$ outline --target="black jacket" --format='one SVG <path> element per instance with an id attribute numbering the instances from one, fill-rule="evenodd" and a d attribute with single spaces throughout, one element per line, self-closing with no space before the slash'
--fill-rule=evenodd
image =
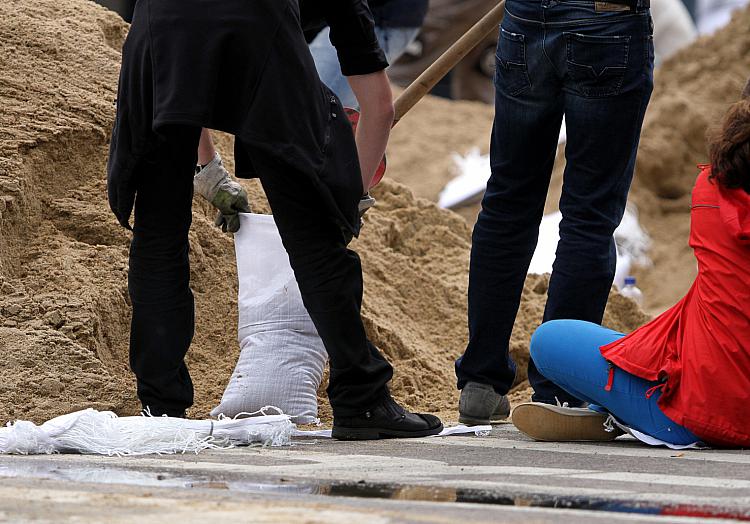
<path id="1" fill-rule="evenodd" d="M 382 28 L 386 27 L 395 28 L 417 28 L 422 26 L 428 10 L 429 0 L 369 0 L 369 5 L 375 26 Z M 301 0 L 302 16 L 305 23 L 304 29 L 307 41 L 311 42 L 320 31 L 327 25 L 326 17 L 322 15 L 320 4 L 324 3 L 317 0 Z"/>
<path id="2" fill-rule="evenodd" d="M 402 28 L 421 27 L 424 21 L 428 8 L 429 0 L 369 0 L 369 4 L 372 11 L 376 26 L 381 27 Z"/>
<path id="3" fill-rule="evenodd" d="M 123 51 L 116 120 L 111 143 L 108 170 L 109 203 L 122 225 L 128 227 L 138 185 L 148 181 L 138 180 L 138 162 L 159 141 L 159 130 L 166 125 L 185 125 L 215 129 L 234 134 L 240 147 L 236 147 L 236 174 L 241 177 L 254 177 L 253 158 L 262 166 L 274 165 L 279 170 L 295 170 L 311 177 L 320 189 L 320 198 L 329 203 L 333 217 L 350 233 L 358 233 L 357 205 L 363 191 L 352 130 L 336 97 L 321 83 L 304 37 L 297 0 L 224 0 L 215 3 L 202 0 L 139 0 Z M 364 0 L 302 0 L 326 6 L 320 12 L 331 26 L 343 66 L 349 74 L 362 74 L 384 69 L 388 65 L 375 37 L 373 22 Z"/>
<path id="4" fill-rule="evenodd" d="M 316 32 L 326 26 L 330 26 L 330 39 L 336 49 L 344 76 L 372 73 L 384 69 L 388 65 L 382 52 L 374 31 L 375 22 L 366 0 L 300 0 L 299 4 L 303 31 L 308 32 Z"/>

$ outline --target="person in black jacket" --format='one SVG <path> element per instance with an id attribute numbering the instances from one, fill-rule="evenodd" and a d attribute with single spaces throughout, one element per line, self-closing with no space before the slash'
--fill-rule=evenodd
<path id="1" fill-rule="evenodd" d="M 363 35 L 357 26 L 347 27 L 335 13 L 341 10 L 333 4 L 334 10 L 314 0 L 300 0 L 301 19 L 306 39 L 312 38 L 310 49 L 319 75 L 322 81 L 339 99 L 344 107 L 360 109 L 360 116 L 357 140 L 365 192 L 369 190 L 373 172 L 370 168 L 378 165 L 382 157 L 370 153 L 386 145 L 387 137 L 383 132 L 390 124 L 390 116 L 379 111 L 390 95 L 390 87 L 386 85 L 363 92 L 364 87 L 357 77 L 364 72 L 369 73 L 379 71 L 384 64 L 369 59 L 366 55 L 374 44 L 383 50 L 388 63 L 394 63 L 416 37 L 427 13 L 429 0 L 372 0 L 368 2 L 375 25 L 375 34 L 377 41 L 372 40 L 372 35 L 367 36 L 368 40 L 362 40 Z M 226 191 L 218 194 L 234 193 L 240 198 L 244 197 L 238 184 L 232 185 L 229 175 L 223 167 L 208 132 L 203 130 L 199 147 L 199 165 L 196 178 L 196 190 L 214 203 L 215 198 L 208 188 L 217 186 L 215 180 L 221 179 Z M 240 226 L 236 214 L 231 213 L 218 221 L 227 230 L 232 231 Z M 368 195 L 362 199 L 360 206 L 363 212 L 376 202 Z M 356 95 L 351 83 L 360 84 Z M 217 208 L 223 208 L 219 202 L 215 202 Z M 366 141 L 358 137 L 369 137 Z"/>
<path id="2" fill-rule="evenodd" d="M 443 424 L 434 416 L 409 413 L 392 399 L 387 387 L 393 369 L 366 337 L 360 314 L 362 295 L 362 273 L 359 257 L 345 246 L 359 231 L 359 201 L 363 191 L 359 160 L 382 155 L 393 114 L 391 97 L 380 101 L 387 126 L 359 151 L 349 123 L 337 98 L 321 83 L 304 37 L 297 0 L 221 0 L 139 0 L 124 48 L 117 107 L 108 168 L 109 203 L 121 224 L 130 230 L 130 215 L 135 211 L 130 257 L 129 290 L 133 308 L 130 355 L 140 400 L 152 415 L 183 416 L 193 401 L 193 387 L 184 359 L 192 338 L 194 326 L 194 304 L 189 285 L 188 232 L 190 226 L 194 170 L 201 127 L 234 134 L 238 175 L 260 178 L 309 313 L 329 353 L 331 373 L 328 392 L 334 415 L 333 437 L 344 439 L 424 436 L 439 433 Z M 322 13 L 346 45 L 338 49 L 343 62 L 357 78 L 352 85 L 365 94 L 382 93 L 387 62 L 375 39 L 372 19 L 364 0 L 333 0 L 320 3 Z M 215 199 L 230 220 L 247 202 L 230 191 Z"/>

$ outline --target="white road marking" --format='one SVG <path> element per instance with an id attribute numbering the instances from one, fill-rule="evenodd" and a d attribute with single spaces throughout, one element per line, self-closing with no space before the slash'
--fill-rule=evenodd
<path id="1" fill-rule="evenodd" d="M 618 482 L 624 482 L 654 484 L 677 486 L 689 486 L 724 489 L 750 489 L 750 481 L 744 480 L 709 477 L 700 477 L 660 474 L 623 472 L 602 472 L 598 473 L 588 473 L 584 474 L 576 473 L 567 476 L 572 478 L 600 480 Z"/>
<path id="2" fill-rule="evenodd" d="M 304 455 L 288 450 L 268 450 L 262 454 L 267 457 L 297 462 L 290 464 L 234 464 L 200 461 L 183 461 L 158 458 L 118 459 L 114 461 L 108 461 L 109 465 L 132 468 L 140 466 L 158 470 L 166 469 L 183 471 L 187 473 L 212 472 L 282 476 L 305 478 L 337 480 L 359 480 L 363 478 L 376 482 L 425 483 L 449 480 L 445 477 L 465 477 L 455 481 L 459 484 L 468 480 L 482 480 L 476 477 L 508 480 L 507 477 L 545 477 L 560 482 L 574 479 L 602 481 L 617 484 L 642 484 L 668 486 L 706 487 L 727 490 L 750 490 L 750 480 L 713 477 L 704 477 L 619 471 L 521 466 L 478 466 L 452 465 L 443 461 L 372 455 L 343 455 L 319 452 L 309 452 Z M 87 463 L 95 463 L 99 469 L 104 465 L 101 457 L 63 456 L 44 457 L 36 460 L 61 462 L 71 467 L 86 467 Z M 5 457 L 0 464 L 6 464 L 12 468 L 12 462 L 18 458 Z M 36 457 L 22 457 L 25 464 L 33 463 Z M 570 487 L 571 482 L 563 482 L 566 488 Z M 728 492 L 726 496 L 739 495 Z"/>
<path id="3" fill-rule="evenodd" d="M 425 444 L 447 446 L 474 447 L 502 449 L 519 449 L 540 452 L 567 453 L 573 454 L 652 458 L 672 458 L 678 455 L 679 460 L 691 460 L 709 462 L 721 462 L 741 464 L 750 464 L 750 454 L 745 453 L 737 454 L 707 450 L 701 451 L 678 451 L 662 448 L 651 448 L 644 445 L 632 446 L 629 442 L 620 444 L 616 442 L 606 445 L 595 445 L 583 443 L 566 443 L 534 442 L 522 440 L 513 440 L 502 438 L 460 437 L 436 438 L 404 440 L 404 444 Z"/>

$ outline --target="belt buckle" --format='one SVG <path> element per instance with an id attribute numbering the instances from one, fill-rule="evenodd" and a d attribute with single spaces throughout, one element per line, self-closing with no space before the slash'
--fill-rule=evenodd
<path id="1" fill-rule="evenodd" d="M 623 4 L 609 2 L 599 1 L 595 1 L 595 12 L 617 12 L 630 11 L 631 7 L 627 5 Z"/>

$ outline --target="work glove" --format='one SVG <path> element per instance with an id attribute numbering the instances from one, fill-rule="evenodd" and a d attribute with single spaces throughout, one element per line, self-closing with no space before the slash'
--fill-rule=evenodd
<path id="1" fill-rule="evenodd" d="M 359 215 L 361 219 L 367 211 L 375 205 L 376 201 L 369 193 L 366 193 L 359 202 Z"/>
<path id="2" fill-rule="evenodd" d="M 214 223 L 225 232 L 236 233 L 240 227 L 239 213 L 250 213 L 250 208 L 247 193 L 238 182 L 232 179 L 228 172 L 223 166 L 220 156 L 217 152 L 211 162 L 198 171 L 194 178 L 194 186 L 195 192 L 201 195 L 216 208 L 220 210 Z"/>

